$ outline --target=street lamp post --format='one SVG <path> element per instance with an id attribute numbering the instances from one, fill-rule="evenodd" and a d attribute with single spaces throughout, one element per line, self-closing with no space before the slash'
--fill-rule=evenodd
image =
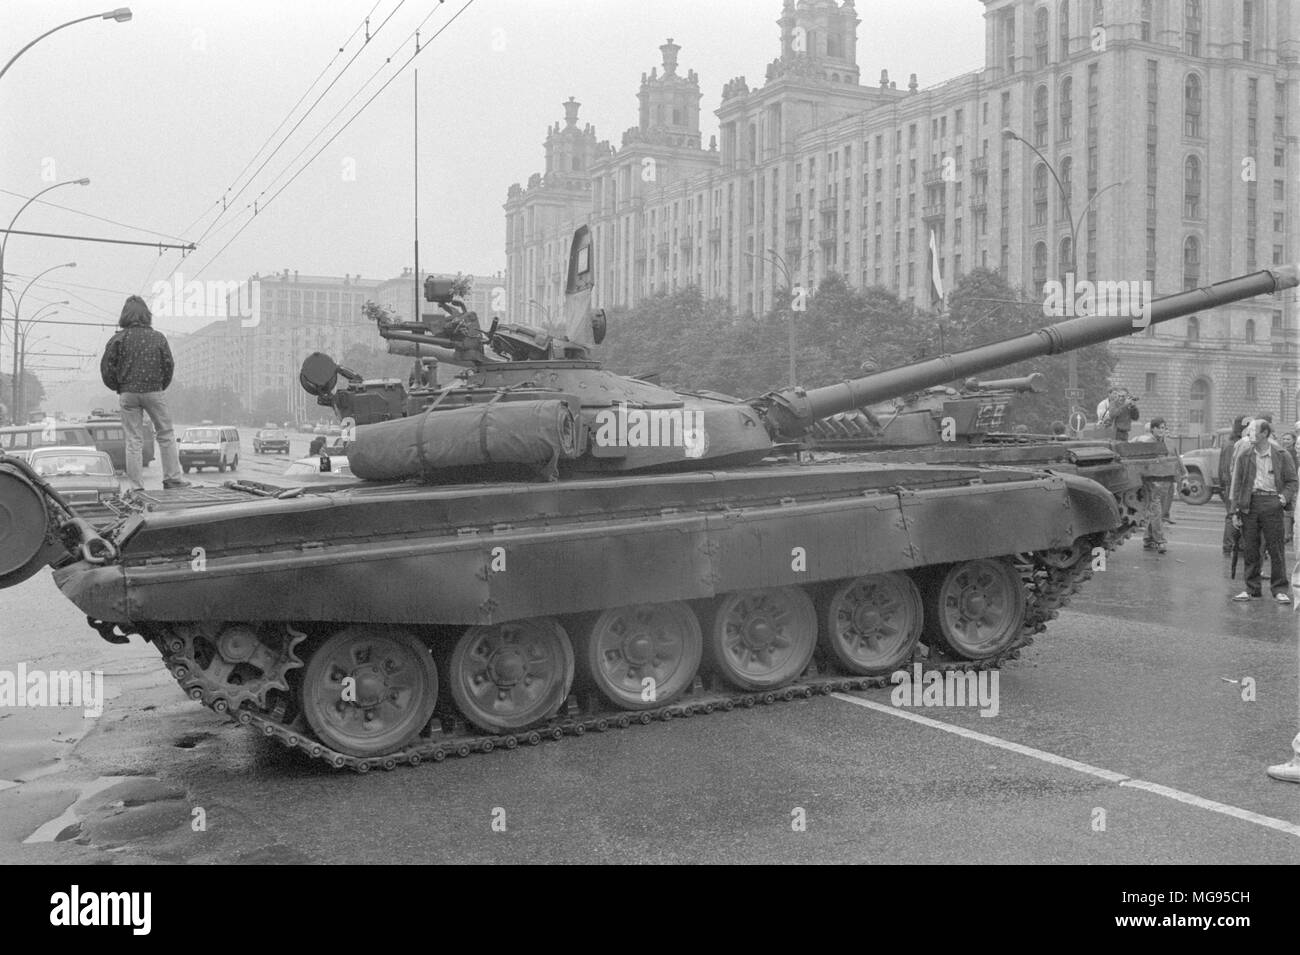
<path id="1" fill-rule="evenodd" d="M 25 286 L 22 292 L 15 301 L 10 290 L 14 311 L 14 347 L 13 370 L 14 376 L 11 389 L 15 416 L 17 416 L 20 391 L 19 345 L 18 326 L 22 301 L 30 287 L 45 274 L 56 269 L 66 267 L 76 267 L 76 262 L 57 265 L 48 268 L 34 276 Z M 0 287 L 3 283 L 3 242 L 0 240 Z"/>
<path id="2" fill-rule="evenodd" d="M 22 327 L 19 338 L 15 342 L 17 365 L 14 417 L 14 424 L 20 424 L 26 417 L 26 410 L 23 406 L 26 397 L 22 385 L 22 379 L 25 374 L 26 369 L 25 365 L 27 348 L 27 341 L 35 325 L 42 320 L 39 314 L 49 308 L 53 308 L 58 305 L 66 305 L 71 303 L 65 301 L 61 302 L 50 303 L 37 310 L 35 316 Z M 56 307 L 46 318 L 60 314 Z"/>
<path id="3" fill-rule="evenodd" d="M 28 199 L 18 210 L 10 221 L 8 229 L 12 230 L 16 221 L 23 211 L 45 193 L 65 185 L 74 184 L 85 186 L 91 182 L 87 177 L 75 180 L 68 180 L 51 185 L 39 191 Z M 10 232 L 6 231 L 5 235 L 0 241 L 0 288 L 4 287 L 5 252 Z M 18 387 L 17 380 L 17 355 L 15 354 L 14 370 L 15 378 L 13 388 L 16 404 Z M 18 315 L 15 309 L 14 323 L 15 333 L 15 347 L 17 343 L 17 329 Z"/>
<path id="4" fill-rule="evenodd" d="M 72 20 L 59 25 L 35 38 L 14 54 L 0 71 L 0 79 L 4 75 L 18 58 L 25 52 L 41 40 L 53 33 L 72 25 L 94 19 L 111 19 L 117 22 L 126 22 L 132 19 L 132 13 L 129 8 L 123 7 L 102 13 L 94 14 Z"/>
<path id="5" fill-rule="evenodd" d="M 746 251 L 742 254 L 748 257 L 767 261 L 779 267 L 788 289 L 794 294 L 790 271 L 784 259 L 773 249 L 768 248 L 765 256 Z M 789 365 L 789 383 L 792 388 L 797 385 L 794 320 L 792 314 L 787 320 L 788 353 Z"/>
<path id="6" fill-rule="evenodd" d="M 1127 179 L 1111 183 L 1097 191 L 1084 206 L 1077 219 L 1073 216 L 1070 192 L 1066 188 L 1054 166 L 1037 147 L 1010 128 L 1003 128 L 1002 133 L 1004 138 L 1019 141 L 1035 153 L 1043 163 L 1058 187 L 1067 216 L 1070 221 L 1070 263 L 1066 274 L 1074 274 L 1077 281 L 1077 236 L 1080 226 L 1090 207 L 1103 193 L 1112 188 L 1127 184 Z M 1070 394 L 1071 408 L 1071 417 L 1078 409 L 1078 373 L 1077 352 L 1073 351 L 1067 352 L 1067 388 Z"/>

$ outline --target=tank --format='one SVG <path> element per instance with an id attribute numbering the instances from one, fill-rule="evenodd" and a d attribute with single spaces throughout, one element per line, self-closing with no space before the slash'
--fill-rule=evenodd
<path id="1" fill-rule="evenodd" d="M 1008 432 L 1003 421 L 1011 399 L 1046 390 L 1046 378 L 1037 373 L 1020 378 L 993 380 L 967 379 L 957 387 L 937 385 L 864 408 L 833 414 L 814 423 L 803 442 L 808 450 L 823 457 L 839 453 L 870 453 L 868 460 L 883 462 L 1040 467 L 1086 476 L 1104 485 L 1115 497 L 1121 514 L 1121 537 L 1128 537 L 1146 521 L 1156 500 L 1152 492 L 1154 483 L 1173 483 L 1178 477 L 1177 458 L 1162 443 L 1117 441 L 1099 429 L 1085 430 L 1074 437 Z"/>
<path id="2" fill-rule="evenodd" d="M 247 482 L 146 493 L 116 523 L 97 532 L 21 461 L 0 457 L 0 586 L 12 586 L 50 565 L 56 585 L 107 641 L 149 640 L 188 696 L 305 754 L 362 772 L 880 682 L 916 660 L 942 670 L 997 666 L 1032 640 L 1116 540 L 1121 521 L 1113 494 L 1088 478 L 1038 469 L 798 459 L 799 443 L 819 419 L 895 395 L 981 373 L 990 367 L 1129 334 L 1130 320 L 1078 319 L 997 344 L 819 388 L 790 387 L 744 400 L 706 393 L 683 394 L 605 371 L 589 354 L 602 322 L 589 308 L 592 264 L 589 237 L 579 229 L 570 261 L 566 336 L 496 322 L 484 332 L 451 289 L 432 283 L 425 293 L 443 312 L 407 324 L 380 318 L 379 333 L 426 368 L 430 358 L 463 366 L 455 380 L 365 383 L 320 354 L 304 362 L 303 385 L 342 414 L 355 480 L 329 486 L 281 487 Z M 1298 284 L 1296 268 L 1262 272 L 1152 303 L 1152 322 Z"/>

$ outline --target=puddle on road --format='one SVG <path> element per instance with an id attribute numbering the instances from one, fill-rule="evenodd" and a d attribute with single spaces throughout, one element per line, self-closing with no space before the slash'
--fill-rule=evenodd
<path id="1" fill-rule="evenodd" d="M 29 844 L 60 841 L 58 836 L 71 829 L 80 830 L 80 820 L 77 814 L 78 807 L 95 795 L 115 785 L 133 778 L 124 776 L 110 776 L 98 778 L 82 787 L 77 799 L 58 817 L 45 823 L 24 840 L 24 844 Z"/>

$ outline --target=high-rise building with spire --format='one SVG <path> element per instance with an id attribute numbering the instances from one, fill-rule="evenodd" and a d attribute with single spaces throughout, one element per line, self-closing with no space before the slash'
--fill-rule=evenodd
<path id="1" fill-rule="evenodd" d="M 832 271 L 859 287 L 883 286 L 921 308 L 938 308 L 929 255 L 932 240 L 945 289 L 974 267 L 992 268 L 1036 296 L 1049 280 L 1149 282 L 1158 296 L 1300 258 L 1294 235 L 1300 216 L 1300 146 L 1295 119 L 1300 97 L 1300 7 L 1290 0 L 983 0 L 987 44 L 983 68 L 922 89 L 915 73 L 901 90 L 883 69 L 875 86 L 862 84 L 857 47 L 860 21 L 854 0 L 784 0 L 778 21 L 779 53 L 756 86 L 737 76 L 722 85 L 717 136 L 702 148 L 697 74 L 680 72 L 678 43 L 661 45 L 662 65 L 641 78 L 637 126 L 627 130 L 618 149 L 593 141 L 582 179 L 547 185 L 554 167 L 548 135 L 547 174 L 511 187 L 507 210 L 507 297 L 511 315 L 522 316 L 538 302 L 555 314 L 561 296 L 568 241 L 577 225 L 590 224 L 595 242 L 598 305 L 631 305 L 656 292 L 694 285 L 745 312 L 765 312 L 786 283 L 812 288 Z M 1119 359 L 1113 380 L 1139 397 L 1144 415 L 1165 415 L 1182 434 L 1211 432 L 1237 414 L 1269 408 L 1287 422 L 1297 420 L 1300 342 L 1294 292 L 1173 321 L 1112 345 Z"/>

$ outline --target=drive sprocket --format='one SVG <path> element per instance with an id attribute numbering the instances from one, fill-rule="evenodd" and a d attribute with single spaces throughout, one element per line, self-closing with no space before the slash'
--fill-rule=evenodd
<path id="1" fill-rule="evenodd" d="M 287 673 L 304 665 L 295 650 L 308 635 L 286 624 L 266 624 L 191 622 L 170 625 L 164 633 L 154 639 L 175 679 L 190 696 L 219 712 L 238 709 L 246 703 L 263 710 L 269 706 L 269 694 L 276 690 L 288 692 Z"/>

